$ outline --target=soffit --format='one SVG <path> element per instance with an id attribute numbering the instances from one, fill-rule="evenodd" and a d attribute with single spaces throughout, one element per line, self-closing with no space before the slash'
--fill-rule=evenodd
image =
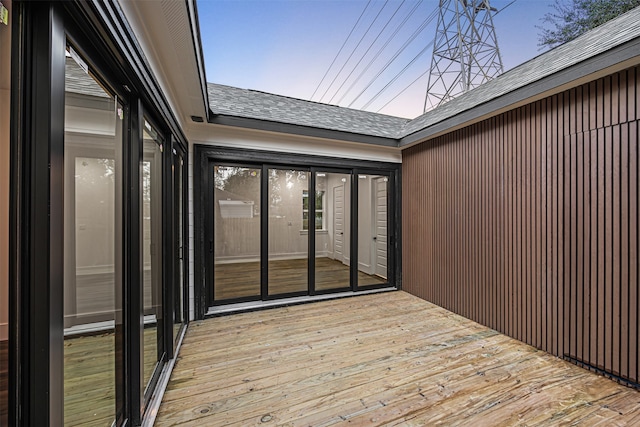
<path id="1" fill-rule="evenodd" d="M 157 1 L 141 1 L 121 0 L 121 5 L 152 69 L 183 126 L 191 121 L 191 116 L 207 117 L 208 107 L 204 91 L 204 69 L 202 65 L 199 35 L 192 24 L 195 17 L 190 8 L 191 3 L 184 1 L 161 0 Z"/>

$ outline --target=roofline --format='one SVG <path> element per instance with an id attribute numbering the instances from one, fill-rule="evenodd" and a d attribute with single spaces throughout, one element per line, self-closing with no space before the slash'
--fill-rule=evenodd
<path id="1" fill-rule="evenodd" d="M 350 142 L 363 143 L 394 148 L 399 148 L 399 140 L 395 138 L 389 138 L 349 132 L 293 124 L 243 117 L 212 113 L 209 118 L 208 123 L 213 124 L 251 129 L 311 137 L 346 141 Z"/>
<path id="2" fill-rule="evenodd" d="M 194 46 L 194 51 L 196 55 L 196 59 L 203 100 L 204 110 L 206 115 L 205 120 L 208 120 L 210 116 L 210 109 L 207 86 L 205 65 L 204 64 L 204 56 L 202 46 L 200 27 L 196 1 L 192 0 L 185 0 L 190 25 L 190 29 Z"/>
<path id="3" fill-rule="evenodd" d="M 635 38 L 614 48 L 531 83 L 452 116 L 432 125 L 402 137 L 399 141 L 399 148 L 405 149 L 417 144 L 478 122 L 502 113 L 519 107 L 619 71 L 638 65 L 640 61 L 640 38 Z"/>

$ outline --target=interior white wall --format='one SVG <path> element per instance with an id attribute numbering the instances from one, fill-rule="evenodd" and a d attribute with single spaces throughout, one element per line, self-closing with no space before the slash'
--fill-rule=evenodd
<path id="1" fill-rule="evenodd" d="M 372 232 L 373 220 L 372 177 L 371 175 L 366 175 L 366 178 L 358 178 L 358 246 L 358 269 L 368 274 L 373 274 L 373 266 L 372 262 L 373 248 L 373 236 Z"/>
<path id="2" fill-rule="evenodd" d="M 0 24 L 0 340 L 8 340 L 8 296 L 9 274 L 8 270 L 9 248 L 9 186 L 10 176 L 10 92 L 11 84 L 10 80 L 11 34 L 11 27 Z M 3 4 L 9 11 L 9 23 L 13 20 L 11 0 L 3 0 Z"/>

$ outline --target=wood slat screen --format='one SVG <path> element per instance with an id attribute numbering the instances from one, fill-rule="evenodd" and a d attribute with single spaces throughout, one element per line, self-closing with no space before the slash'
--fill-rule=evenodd
<path id="1" fill-rule="evenodd" d="M 640 112 L 640 68 L 632 68 L 516 109 L 403 151 L 403 289 L 452 311 L 549 352 L 600 372 L 604 371 L 623 382 L 638 383 L 639 284 L 638 271 L 638 139 Z"/>

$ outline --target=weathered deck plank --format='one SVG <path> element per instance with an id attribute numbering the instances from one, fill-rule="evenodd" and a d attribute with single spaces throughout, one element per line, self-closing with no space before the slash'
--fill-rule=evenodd
<path id="1" fill-rule="evenodd" d="M 264 425 L 323 426 L 347 423 L 354 425 L 551 425 L 576 423 L 622 425 L 640 422 L 640 393 L 563 361 L 403 292 L 393 292 L 229 316 L 191 323 L 156 421 L 157 426 L 184 425 Z"/>

